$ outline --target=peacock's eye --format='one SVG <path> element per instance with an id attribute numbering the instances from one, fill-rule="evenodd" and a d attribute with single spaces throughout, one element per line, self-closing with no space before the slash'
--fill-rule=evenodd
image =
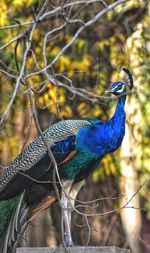
<path id="1" fill-rule="evenodd" d="M 118 87 L 116 88 L 121 89 L 122 87 L 122 85 L 118 85 Z"/>

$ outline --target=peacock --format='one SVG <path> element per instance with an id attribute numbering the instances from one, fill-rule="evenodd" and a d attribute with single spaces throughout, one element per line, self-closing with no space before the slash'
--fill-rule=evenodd
<path id="1" fill-rule="evenodd" d="M 73 242 L 70 229 L 71 217 L 71 210 L 73 207 L 76 196 L 82 185 L 85 178 L 89 176 L 98 166 L 102 158 L 106 155 L 113 152 L 119 148 L 122 142 L 125 132 L 125 126 L 126 116 L 124 108 L 127 91 L 127 81 L 123 80 L 112 84 L 107 92 L 114 94 L 118 99 L 117 105 L 113 117 L 106 121 L 89 118 L 63 120 L 54 124 L 43 132 L 43 136 L 55 159 L 53 162 L 50 156 L 48 150 L 42 137 L 40 136 L 27 146 L 8 167 L 0 179 L 0 237 L 1 253 L 9 253 L 13 251 L 22 237 L 30 222 L 41 212 L 59 200 L 59 194 L 61 194 L 61 202 L 64 209 L 63 215 L 65 232 L 64 239 L 67 246 L 73 246 Z M 133 87 L 133 76 L 127 68 L 122 68 L 129 77 L 130 83 L 129 87 L 131 91 Z"/>

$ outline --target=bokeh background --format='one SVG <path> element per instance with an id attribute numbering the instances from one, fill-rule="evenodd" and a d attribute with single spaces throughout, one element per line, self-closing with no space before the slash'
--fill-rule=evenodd
<path id="1" fill-rule="evenodd" d="M 150 253 L 150 159 L 149 155 L 150 149 L 150 104 L 149 100 L 150 80 L 150 57 L 149 52 L 150 48 L 149 13 L 150 4 L 145 0 L 131 0 L 109 12 L 93 25 L 84 31 L 54 65 L 53 72 L 65 85 L 69 85 L 64 76 L 72 81 L 70 85 L 79 91 L 87 91 L 100 96 L 106 96 L 105 91 L 112 82 L 122 80 L 121 66 L 127 66 L 134 76 L 134 91 L 128 95 L 126 106 L 127 121 L 126 128 L 126 136 L 120 149 L 114 153 L 106 156 L 100 164 L 97 170 L 86 180 L 86 184 L 79 193 L 78 200 L 87 201 L 103 198 L 84 208 L 79 208 L 84 212 L 97 212 L 104 213 L 121 207 L 132 197 L 127 207 L 111 213 L 89 218 L 89 223 L 91 227 L 89 245 L 112 245 L 131 248 L 133 253 Z M 30 78 L 30 86 L 37 91 L 34 95 L 40 125 L 43 130 L 52 123 L 64 118 L 92 117 L 107 120 L 112 116 L 116 105 L 116 100 L 108 99 L 97 101 L 89 101 L 86 96 L 79 96 L 63 87 L 57 87 L 40 75 L 36 75 Z M 21 152 L 22 148 L 32 141 L 38 134 L 33 120 L 26 87 L 22 83 L 5 123 L 0 130 L 0 155 L 1 173 L 8 164 Z M 57 246 L 61 241 L 60 212 L 58 203 L 50 209 L 44 212 L 31 225 L 26 238 L 26 244 L 30 246 Z M 10 46 L 0 51 L 0 116 L 2 116 L 11 98 L 15 85 L 15 80 L 6 74 L 5 70 L 15 75 L 17 71 L 14 53 L 17 49 L 17 64 L 19 69 L 22 63 L 23 42 L 16 47 L 16 43 L 12 43 Z M 38 0 L 1 0 L 0 9 L 0 27 L 32 21 L 34 14 L 40 3 Z M 43 42 L 45 34 L 62 23 L 63 15 L 60 13 L 38 24 L 33 36 L 32 47 L 28 56 L 26 69 L 34 72 L 37 67 L 44 68 L 44 63 L 42 53 Z M 47 62 L 50 62 L 71 39 L 78 28 L 77 24 L 69 24 L 65 29 L 49 38 L 46 47 Z M 84 217 L 73 213 L 72 231 L 75 244 L 85 245 L 88 239 L 88 230 Z M 75 15 L 85 21 L 97 13 L 97 10 L 105 7 L 99 3 L 95 3 L 87 7 L 81 8 L 77 7 L 72 10 L 71 15 Z M 20 33 L 25 27 L 0 30 L 0 46 L 2 46 Z M 59 5 L 62 1 L 48 1 L 47 11 Z M 115 1 L 107 0 L 108 5 Z"/>

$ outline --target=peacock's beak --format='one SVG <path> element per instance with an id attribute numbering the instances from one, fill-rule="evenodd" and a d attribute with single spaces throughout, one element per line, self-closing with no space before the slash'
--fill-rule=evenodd
<path id="1" fill-rule="evenodd" d="M 104 92 L 107 93 L 113 93 L 113 90 L 111 86 L 110 88 L 109 88 Z"/>

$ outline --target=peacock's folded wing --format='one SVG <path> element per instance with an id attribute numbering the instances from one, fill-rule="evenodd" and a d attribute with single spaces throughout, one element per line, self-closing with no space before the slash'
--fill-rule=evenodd
<path id="1" fill-rule="evenodd" d="M 41 175 L 45 173 L 45 170 L 49 167 L 51 162 L 48 158 L 47 149 L 41 137 L 38 137 L 18 155 L 16 159 L 12 162 L 3 175 L 0 179 L 0 200 L 10 198 L 20 193 L 32 180 L 31 175 L 34 179 L 38 179 Z M 82 119 L 83 120 L 67 120 L 61 121 L 53 125 L 43 132 L 46 141 L 48 145 L 52 150 L 58 164 L 64 161 L 64 160 L 72 156 L 70 154 L 75 148 L 75 135 L 78 131 L 78 130 L 87 125 L 89 125 L 92 123 L 90 121 Z"/>

